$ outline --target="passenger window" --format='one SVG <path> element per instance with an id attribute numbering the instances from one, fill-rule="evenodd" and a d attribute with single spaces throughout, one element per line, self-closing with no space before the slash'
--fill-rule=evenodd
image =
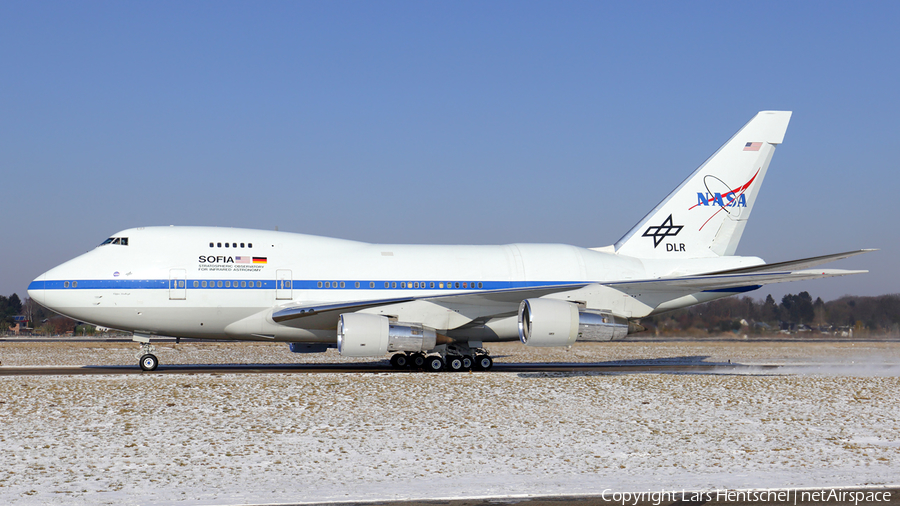
<path id="1" fill-rule="evenodd" d="M 340 288 L 345 288 L 345 282 L 340 282 Z"/>
<path id="2" fill-rule="evenodd" d="M 483 286 L 482 282 L 480 282 L 478 283 L 478 287 L 479 289 L 483 288 Z"/>
<path id="3" fill-rule="evenodd" d="M 240 243 L 240 247 L 243 248 L 244 248 L 244 243 Z"/>
<path id="4" fill-rule="evenodd" d="M 241 288 L 245 288 L 246 287 L 246 283 L 245 281 L 241 281 Z"/>
<path id="5" fill-rule="evenodd" d="M 232 246 L 235 248 L 237 248 L 237 243 L 233 243 Z"/>
<path id="6" fill-rule="evenodd" d="M 225 286 L 226 288 L 230 288 L 231 286 L 231 282 L 229 281 L 225 281 Z"/>
<path id="7" fill-rule="evenodd" d="M 435 283 L 433 282 L 431 282 L 429 287 L 433 289 L 434 287 L 435 289 Z"/>
<path id="8" fill-rule="evenodd" d="M 73 281 L 72 283 L 72 287 L 75 288 L 77 287 L 77 281 Z"/>
<path id="9" fill-rule="evenodd" d="M 199 286 L 199 282 L 197 281 L 193 281 L 193 287 L 196 288 Z"/>
<path id="10" fill-rule="evenodd" d="M 216 284 L 217 287 L 220 288 L 223 286 L 223 282 L 221 281 L 217 281 Z"/>
<path id="11" fill-rule="evenodd" d="M 260 288 L 262 286 L 262 282 L 261 281 L 257 281 L 256 284 L 257 288 Z"/>
<path id="12" fill-rule="evenodd" d="M 400 287 L 402 288 L 406 288 L 406 282 L 401 282 Z"/>
<path id="13" fill-rule="evenodd" d="M 392 288 L 396 288 L 397 287 L 397 283 L 396 282 L 392 282 L 391 285 Z"/>
<path id="14" fill-rule="evenodd" d="M 442 282 L 439 283 L 439 288 L 442 288 L 440 289 L 444 288 L 444 283 Z"/>
<path id="15" fill-rule="evenodd" d="M 178 288 L 185 288 L 185 282 L 183 280 L 179 280 L 178 283 Z"/>
<path id="16" fill-rule="evenodd" d="M 360 288 L 360 282 L 355 282 L 354 287 L 356 288 Z"/>
<path id="17" fill-rule="evenodd" d="M 458 282 L 455 283 L 455 288 L 460 288 L 460 283 Z"/>
<path id="18" fill-rule="evenodd" d="M 66 281 L 64 283 L 64 288 L 69 288 L 69 283 L 70 282 Z"/>
<path id="19" fill-rule="evenodd" d="M 217 247 L 221 248 L 222 247 L 222 243 L 217 243 Z"/>
<path id="20" fill-rule="evenodd" d="M 291 280 L 286 280 L 285 284 L 286 288 L 291 288 L 292 283 Z"/>
<path id="21" fill-rule="evenodd" d="M 374 288 L 375 287 L 375 283 L 374 282 L 370 282 L 370 288 Z"/>
<path id="22" fill-rule="evenodd" d="M 212 242 L 210 242 L 209 245 L 210 248 L 213 248 L 214 247 L 214 243 Z"/>
<path id="23" fill-rule="evenodd" d="M 207 288 L 207 281 L 202 281 L 201 283 L 201 287 L 203 288 Z"/>
<path id="24" fill-rule="evenodd" d="M 317 281 L 317 286 L 318 288 L 322 288 L 323 286 L 323 282 L 319 281 L 318 283 Z"/>
<path id="25" fill-rule="evenodd" d="M 229 243 L 225 243 L 225 248 L 229 248 Z"/>
<path id="26" fill-rule="evenodd" d="M 329 288 L 331 287 L 331 283 L 329 282 L 325 282 L 325 288 Z"/>
<path id="27" fill-rule="evenodd" d="M 252 243 L 248 243 L 248 248 L 252 248 L 253 247 Z"/>

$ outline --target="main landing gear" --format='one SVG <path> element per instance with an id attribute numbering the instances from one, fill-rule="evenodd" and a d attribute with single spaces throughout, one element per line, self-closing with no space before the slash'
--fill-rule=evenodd
<path id="1" fill-rule="evenodd" d="M 135 334 L 132 339 L 135 341 L 141 343 L 141 348 L 134 356 L 139 359 L 139 365 L 143 371 L 153 371 L 159 366 L 159 360 L 154 354 L 156 350 L 151 344 L 148 337 Z"/>
<path id="2" fill-rule="evenodd" d="M 440 345 L 431 351 L 438 353 L 434 355 L 427 355 L 423 353 L 413 352 L 395 353 L 390 360 L 391 366 L 398 370 L 405 369 L 422 370 L 429 372 L 449 371 L 453 372 L 470 371 L 486 371 L 492 369 L 493 361 L 487 351 L 479 347 L 473 348 L 464 344 Z"/>

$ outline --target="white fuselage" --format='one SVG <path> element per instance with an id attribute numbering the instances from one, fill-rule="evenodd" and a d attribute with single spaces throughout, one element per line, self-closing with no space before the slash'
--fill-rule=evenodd
<path id="1" fill-rule="evenodd" d="M 473 293 L 550 285 L 596 283 L 688 274 L 763 263 L 756 257 L 715 257 L 682 261 L 644 260 L 562 244 L 516 244 L 491 246 L 382 245 L 282 232 L 206 227 L 149 227 L 125 230 L 114 237 L 127 239 L 127 246 L 110 242 L 42 274 L 29 287 L 29 295 L 41 304 L 77 320 L 137 333 L 181 337 L 323 342 L 334 342 L 336 319 L 304 322 L 292 326 L 276 325 L 271 321 L 272 310 L 297 304 L 350 302 Z M 418 301 L 399 306 L 392 312 L 446 332 L 459 329 L 485 315 L 497 314 L 497 308 L 454 307 Z M 513 317 L 491 318 L 475 337 L 486 340 L 517 339 Z M 653 307 L 632 311 L 623 307 L 623 314 L 637 317 L 652 313 Z"/>

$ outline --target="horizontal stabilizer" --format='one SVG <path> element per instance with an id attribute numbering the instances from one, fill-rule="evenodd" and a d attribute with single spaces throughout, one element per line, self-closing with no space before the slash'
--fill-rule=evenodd
<path id="1" fill-rule="evenodd" d="M 673 296 L 708 291 L 719 291 L 726 292 L 733 288 L 735 292 L 745 291 L 741 289 L 775 283 L 807 280 L 864 273 L 868 270 L 847 270 L 831 269 L 829 270 L 809 270 L 738 274 L 707 275 L 657 279 L 653 280 L 629 281 L 606 283 L 603 284 L 629 294 L 638 294 L 650 292 L 664 292 Z"/>
<path id="2" fill-rule="evenodd" d="M 849 252 L 825 255 L 790 261 L 766 264 L 749 267 L 725 270 L 709 273 L 710 275 L 723 274 L 755 273 L 773 272 L 800 269 L 806 269 L 834 261 L 848 258 L 870 252 L 877 251 L 877 249 L 863 249 Z"/>

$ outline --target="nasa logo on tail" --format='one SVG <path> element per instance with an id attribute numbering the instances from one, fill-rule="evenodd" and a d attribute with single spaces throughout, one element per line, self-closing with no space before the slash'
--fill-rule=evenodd
<path id="1" fill-rule="evenodd" d="M 723 211 L 735 218 L 740 217 L 742 208 L 747 208 L 746 192 L 759 174 L 759 169 L 750 179 L 750 180 L 734 189 L 718 177 L 713 175 L 707 175 L 702 179 L 707 192 L 697 192 L 697 203 L 689 208 L 689 211 L 698 208 L 714 208 L 715 210 L 709 218 L 701 225 L 700 230 L 718 213 Z"/>

